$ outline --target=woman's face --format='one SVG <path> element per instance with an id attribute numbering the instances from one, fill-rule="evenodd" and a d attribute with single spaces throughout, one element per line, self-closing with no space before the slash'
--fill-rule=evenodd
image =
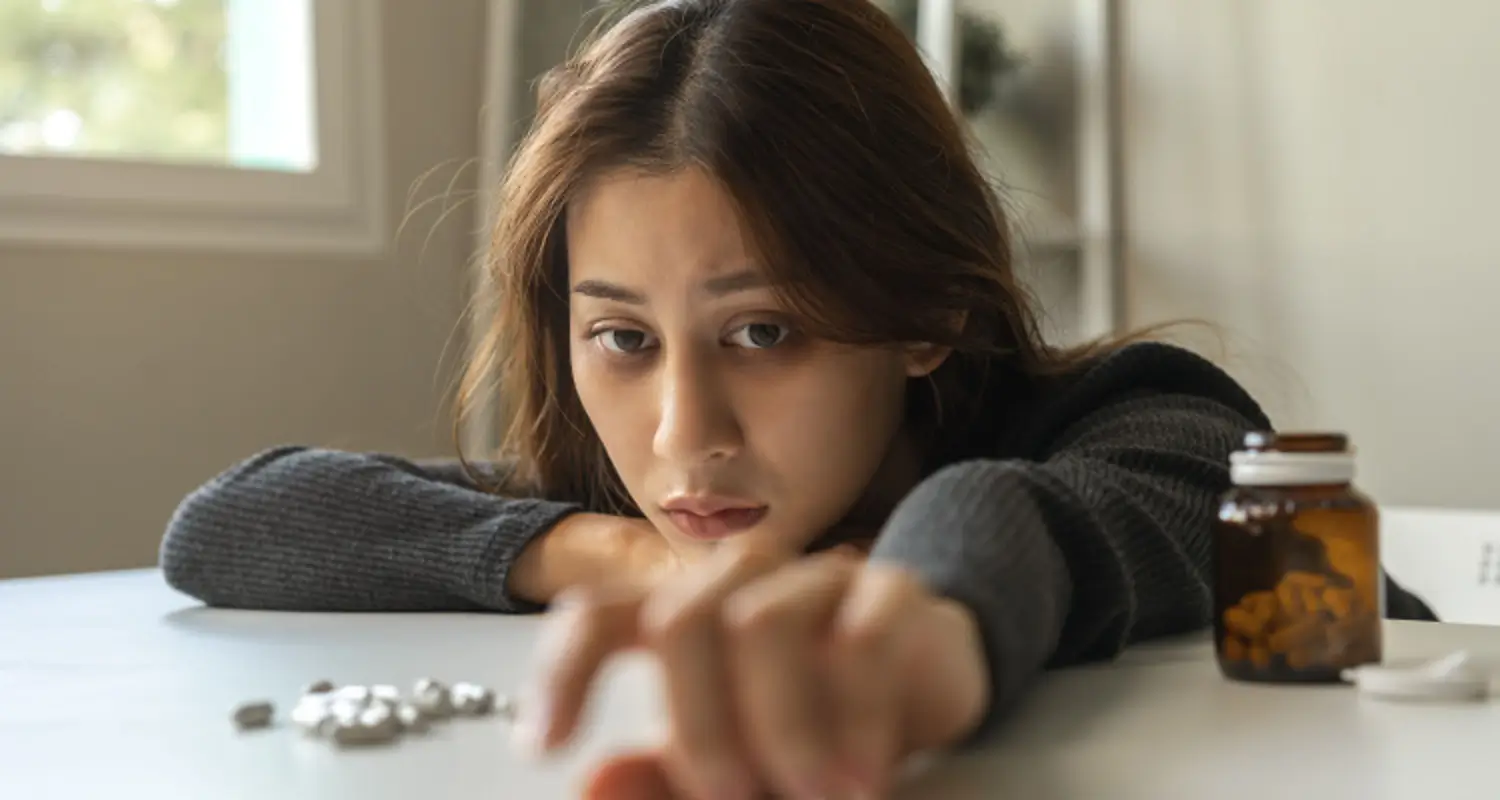
<path id="1" fill-rule="evenodd" d="M 931 347 L 855 347 L 812 339 L 801 332 L 798 319 L 777 300 L 749 246 L 729 197 L 705 172 L 688 169 L 662 177 L 620 170 L 593 184 L 570 208 L 566 224 L 569 259 L 571 369 L 581 402 L 627 490 L 645 515 L 682 553 L 702 552 L 728 537 L 755 537 L 773 545 L 801 548 L 831 529 L 858 505 L 888 503 L 895 498 L 870 498 L 872 492 L 900 494 L 914 479 L 914 462 L 901 435 L 907 380 L 934 370 L 946 353 Z"/>

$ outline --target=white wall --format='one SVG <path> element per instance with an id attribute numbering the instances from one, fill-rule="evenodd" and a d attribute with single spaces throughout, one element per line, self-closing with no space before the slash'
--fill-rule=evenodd
<path id="1" fill-rule="evenodd" d="M 1223 346 L 1193 335 L 1261 397 L 1280 426 L 1350 430 L 1361 450 L 1362 484 L 1384 503 L 1500 508 L 1500 142 L 1500 4 L 1491 0 L 1143 0 L 1121 3 L 1124 29 L 1128 320 L 1135 324 L 1189 316 L 1223 324 Z"/>

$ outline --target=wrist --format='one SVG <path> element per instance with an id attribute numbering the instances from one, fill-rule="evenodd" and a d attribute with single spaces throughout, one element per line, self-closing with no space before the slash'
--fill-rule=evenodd
<path id="1" fill-rule="evenodd" d="M 988 663 L 985 656 L 980 625 L 972 610 L 949 597 L 927 598 L 920 625 L 921 640 L 914 652 L 920 655 L 907 663 L 906 700 L 906 746 L 913 751 L 947 748 L 968 740 L 981 725 L 993 702 Z"/>
<path id="2" fill-rule="evenodd" d="M 595 513 L 576 512 L 561 519 L 522 551 L 511 571 L 510 590 L 517 597 L 544 605 L 566 590 L 577 586 L 597 586 L 626 577 L 647 577 L 662 569 L 665 561 L 657 551 L 665 548 L 655 530 L 642 520 Z"/>

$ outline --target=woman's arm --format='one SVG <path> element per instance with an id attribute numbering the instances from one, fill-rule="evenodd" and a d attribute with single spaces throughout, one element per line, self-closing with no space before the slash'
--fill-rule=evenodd
<path id="1" fill-rule="evenodd" d="M 1210 620 L 1210 538 L 1219 498 L 1228 485 L 1228 458 L 1252 423 L 1223 404 L 1189 395 L 1137 394 L 1086 415 L 1063 434 L 1043 461 L 976 460 L 945 467 L 918 486 L 897 508 L 871 558 L 897 562 L 921 575 L 932 588 L 972 609 L 978 623 L 991 673 L 992 705 L 986 723 L 995 722 L 1045 664 L 1060 665 L 1113 656 L 1140 639 L 1199 628 Z"/>
<path id="2" fill-rule="evenodd" d="M 1113 657 L 1136 641 L 1203 628 L 1211 622 L 1211 537 L 1221 496 L 1229 485 L 1228 458 L 1256 423 L 1226 405 L 1197 395 L 1141 392 L 1119 399 L 1072 424 L 1042 461 L 975 460 L 947 467 L 920 484 L 898 507 L 871 555 L 873 559 L 897 562 L 921 575 L 934 590 L 969 607 L 978 623 L 991 676 L 992 706 L 977 735 L 983 736 L 1042 668 Z M 1430 609 L 1387 578 L 1388 615 L 1395 618 L 1434 619 Z"/>
<path id="3" fill-rule="evenodd" d="M 595 515 L 575 514 L 577 506 L 531 499 L 510 499 L 478 491 L 455 464 L 423 466 L 396 457 L 297 447 L 282 447 L 260 453 L 222 473 L 184 499 L 170 519 L 161 547 L 160 562 L 169 585 L 211 605 L 269 609 L 362 611 L 475 610 L 533 612 L 575 574 L 561 564 L 571 541 L 592 546 L 600 542 L 599 526 L 578 524 Z M 546 547 L 530 545 L 550 532 L 560 536 Z"/>

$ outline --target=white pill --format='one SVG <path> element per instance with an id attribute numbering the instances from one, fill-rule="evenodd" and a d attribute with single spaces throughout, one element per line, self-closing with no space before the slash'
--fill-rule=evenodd
<path id="1" fill-rule="evenodd" d="M 452 702 L 455 708 L 459 713 L 472 716 L 477 716 L 490 713 L 494 706 L 494 693 L 485 687 L 470 683 L 456 683 L 452 691 Z"/>
<path id="2" fill-rule="evenodd" d="M 368 727 L 375 727 L 392 734 L 398 733 L 400 729 L 400 723 L 395 714 L 384 705 L 377 705 L 366 709 L 358 718 L 359 724 Z"/>
<path id="3" fill-rule="evenodd" d="M 358 685 L 342 686 L 333 692 L 333 700 L 338 701 L 346 701 L 364 705 L 368 704 L 372 696 L 371 690 L 367 686 Z"/>
<path id="4" fill-rule="evenodd" d="M 402 703 L 397 706 L 395 713 L 396 718 L 404 730 L 419 733 L 427 730 L 429 726 L 428 716 L 418 707 L 409 703 Z"/>
<path id="5" fill-rule="evenodd" d="M 413 690 L 413 694 L 422 694 L 431 692 L 440 689 L 446 689 L 445 684 L 430 678 L 421 678 L 414 683 Z"/>
<path id="6" fill-rule="evenodd" d="M 256 701 L 243 704 L 236 708 L 233 714 L 233 721 L 240 729 L 261 728 L 270 724 L 273 713 L 273 707 L 271 703 L 264 701 Z"/>
<path id="7" fill-rule="evenodd" d="M 351 724 L 357 721 L 359 717 L 369 706 L 364 704 L 355 703 L 351 701 L 334 701 L 328 705 L 329 715 L 337 720 L 341 724 Z"/>
<path id="8" fill-rule="evenodd" d="M 401 699 L 401 693 L 394 685 L 382 685 L 369 686 L 371 696 L 375 699 L 385 701 L 391 704 L 398 703 Z"/>
<path id="9" fill-rule="evenodd" d="M 318 695 L 330 693 L 336 688 L 332 682 L 325 679 L 321 679 L 308 684 L 303 691 L 304 695 Z"/>
<path id="10" fill-rule="evenodd" d="M 289 714 L 292 722 L 308 733 L 324 733 L 324 723 L 334 718 L 329 704 L 317 695 L 302 698 Z"/>
<path id="11" fill-rule="evenodd" d="M 446 718 L 452 715 L 453 709 L 452 701 L 448 690 L 440 684 L 436 684 L 414 694 L 411 702 L 428 716 L 440 719 Z"/>

